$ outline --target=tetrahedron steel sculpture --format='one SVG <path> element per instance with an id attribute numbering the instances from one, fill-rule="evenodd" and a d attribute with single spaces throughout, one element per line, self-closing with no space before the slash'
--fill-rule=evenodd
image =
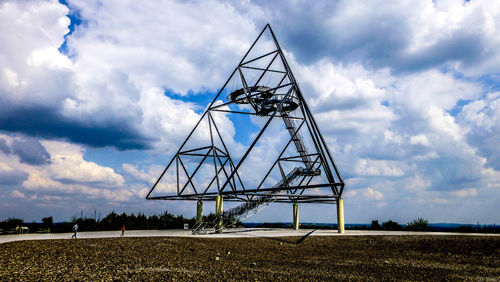
<path id="1" fill-rule="evenodd" d="M 344 184 L 324 139 L 314 119 L 273 32 L 268 23 L 262 31 L 211 103 L 149 192 L 146 198 L 152 200 L 184 200 L 209 201 L 216 200 L 222 212 L 222 197 L 227 201 L 239 201 L 243 204 L 224 212 L 224 216 L 240 217 L 246 216 L 260 206 L 272 202 L 313 203 L 338 203 L 344 188 Z"/>

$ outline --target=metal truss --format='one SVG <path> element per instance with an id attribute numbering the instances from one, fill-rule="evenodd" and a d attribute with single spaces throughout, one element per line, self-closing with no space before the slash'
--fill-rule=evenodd
<path id="1" fill-rule="evenodd" d="M 213 100 L 146 196 L 150 200 L 193 200 L 212 201 L 219 195 L 223 196 L 225 201 L 245 202 L 249 208 L 259 203 L 279 202 L 290 203 L 335 203 L 341 197 L 344 187 L 344 183 L 326 143 L 297 83 L 288 63 L 271 27 L 268 23 L 256 39 Z M 248 156 L 262 140 L 262 136 L 270 129 L 272 121 L 283 120 L 284 126 L 290 137 L 273 163 L 257 163 L 253 165 L 270 167 L 258 183 L 250 185 L 242 179 L 242 175 L 249 174 L 241 167 L 251 161 Z M 226 117 L 232 115 L 248 115 L 265 121 L 259 132 L 253 135 L 246 150 L 236 158 L 232 158 L 221 134 L 220 120 L 215 117 L 216 113 L 222 114 Z M 196 177 L 202 174 L 206 176 L 211 173 L 206 181 L 197 181 Z M 276 180 L 274 184 L 269 184 L 272 180 Z"/>

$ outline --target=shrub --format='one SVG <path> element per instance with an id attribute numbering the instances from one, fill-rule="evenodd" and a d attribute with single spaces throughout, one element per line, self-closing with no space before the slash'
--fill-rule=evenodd
<path id="1" fill-rule="evenodd" d="M 45 228 L 52 228 L 53 226 L 53 217 L 51 216 L 49 217 L 42 218 L 42 227 Z"/>
<path id="2" fill-rule="evenodd" d="M 383 230 L 387 230 L 396 231 L 401 230 L 403 229 L 401 225 L 398 223 L 394 221 L 390 220 L 383 222 L 382 227 Z"/>
<path id="3" fill-rule="evenodd" d="M 476 231 L 472 226 L 466 225 L 462 225 L 458 227 L 452 230 L 452 231 L 466 233 L 472 233 Z"/>
<path id="4" fill-rule="evenodd" d="M 416 219 L 406 225 L 405 229 L 411 231 L 431 231 L 432 229 L 429 224 L 428 221 L 422 218 L 417 218 L 419 219 Z"/>
<path id="5" fill-rule="evenodd" d="M 13 229 L 17 226 L 21 226 L 23 223 L 24 222 L 23 219 L 15 218 L 8 218 L 8 219 L 1 222 L 0 225 L 0 229 L 8 230 Z"/>
<path id="6" fill-rule="evenodd" d="M 380 224 L 379 224 L 378 220 L 373 220 L 371 223 L 370 229 L 373 230 L 380 230 L 381 228 Z"/>

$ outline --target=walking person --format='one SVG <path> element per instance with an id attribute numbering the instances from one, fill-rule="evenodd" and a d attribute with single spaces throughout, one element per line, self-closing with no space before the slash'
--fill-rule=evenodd
<path id="1" fill-rule="evenodd" d="M 124 236 L 125 229 L 125 225 L 122 225 L 121 231 L 121 233 L 122 231 L 121 236 Z"/>
<path id="2" fill-rule="evenodd" d="M 76 222 L 75 225 L 73 227 L 74 235 L 73 233 L 72 238 L 76 238 L 75 239 L 77 238 L 78 225 Z"/>

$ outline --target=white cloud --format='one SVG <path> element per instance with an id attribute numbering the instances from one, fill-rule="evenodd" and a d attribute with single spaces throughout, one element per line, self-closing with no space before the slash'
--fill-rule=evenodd
<path id="1" fill-rule="evenodd" d="M 87 143 L 93 146 L 113 145 L 121 149 L 153 147 L 171 153 L 180 138 L 185 137 L 200 116 L 195 112 L 198 106 L 165 96 L 165 89 L 181 95 L 207 90 L 214 91 L 222 85 L 226 76 L 246 50 L 257 31 L 251 20 L 234 9 L 231 5 L 213 1 L 198 3 L 181 3 L 173 1 L 162 1 L 154 4 L 154 8 L 147 4 L 135 5 L 133 1 L 126 3 L 87 1 L 70 1 L 70 6 L 78 12 L 82 22 L 68 38 L 67 45 L 72 60 L 58 51 L 68 30 L 69 20 L 67 7 L 55 1 L 9 2 L 0 5 L 1 18 L 12 32 L 2 33 L 0 55 L 0 76 L 2 96 L 1 103 L 12 109 L 23 110 L 37 119 L 41 112 L 45 112 L 46 123 L 56 123 L 52 126 L 40 124 L 37 135 L 65 137 L 74 142 Z M 111 138 L 102 140 L 84 139 L 65 128 L 73 126 L 94 135 L 96 131 Z M 16 130 L 33 134 L 23 123 L 16 125 Z M 19 120 L 14 113 L 7 112 L 3 118 Z"/>
<path id="2" fill-rule="evenodd" d="M 89 21 L 88 25 L 78 27 L 76 34 L 70 40 L 69 44 L 82 68 L 98 69 L 105 70 L 111 68 L 129 74 L 132 82 L 142 88 L 164 86 L 184 95 L 189 90 L 199 91 L 207 87 L 212 88 L 219 87 L 230 69 L 235 66 L 235 62 L 246 50 L 250 45 L 251 38 L 257 32 L 254 23 L 245 16 L 243 16 L 230 5 L 216 1 L 196 2 L 178 2 L 165 0 L 148 4 L 131 1 L 127 3 L 112 1 L 71 1 L 70 5 L 78 10 L 83 19 Z M 221 71 L 214 72 L 215 68 Z"/>
<path id="3" fill-rule="evenodd" d="M 50 153 L 52 162 L 47 171 L 51 178 L 61 182 L 93 184 L 96 185 L 109 188 L 120 188 L 124 186 L 124 180 L 122 176 L 114 172 L 113 168 L 103 167 L 93 162 L 88 162 L 83 159 L 83 149 L 79 146 L 57 141 L 44 141 L 43 144 L 46 149 Z"/>
<path id="4" fill-rule="evenodd" d="M 57 102 L 61 95 L 71 95 L 67 87 L 69 76 L 67 68 L 71 68 L 71 62 L 63 55 L 58 52 L 58 48 L 64 41 L 64 36 L 68 31 L 69 20 L 66 16 L 68 8 L 55 1 L 5 1 L 0 4 L 0 25 L 7 27 L 0 36 L 0 69 L 2 70 L 0 79 L 9 82 L 0 84 L 0 91 L 4 92 L 2 97 L 14 103 L 25 102 L 47 104 Z M 59 80 L 54 78 L 59 76 Z"/>
<path id="5" fill-rule="evenodd" d="M 73 11 L 79 12 L 82 22 L 67 39 L 68 55 L 57 52 L 69 28 L 68 7 L 54 1 L 3 1 L 0 5 L 0 25 L 8 27 L 0 35 L 0 108 L 0 125 L 12 135 L 0 135 L 7 142 L 0 149 L 0 182 L 9 189 L 2 197 L 18 197 L 22 194 L 28 199 L 70 201 L 77 198 L 104 199 L 111 205 L 129 204 L 142 197 L 164 167 L 154 164 L 138 165 L 132 158 L 113 168 L 84 159 L 85 144 L 92 146 L 114 146 L 120 149 L 155 149 L 149 152 L 156 156 L 165 152 L 170 158 L 199 118 L 200 105 L 192 104 L 194 92 L 211 93 L 219 88 L 266 21 L 270 19 L 296 77 L 347 184 L 344 196 L 357 204 L 375 200 L 379 211 L 393 212 L 396 207 L 416 213 L 423 209 L 446 215 L 439 207 L 427 206 L 427 199 L 434 199 L 433 205 L 456 209 L 465 196 L 491 207 L 491 199 L 498 199 L 500 158 L 497 150 L 500 130 L 499 92 L 484 93 L 498 83 L 500 4 L 492 1 L 402 1 L 388 5 L 385 1 L 293 2 L 275 9 L 276 3 L 225 3 L 217 1 L 192 2 L 158 1 L 153 4 L 134 1 L 69 1 Z M 11 132 L 22 132 L 42 138 L 63 138 L 42 143 L 51 156 L 51 163 L 40 166 L 21 163 L 18 156 L 3 148 L 24 137 Z M 282 133 L 262 137 L 264 146 L 258 146 L 248 160 L 258 163 L 269 163 L 287 135 Z M 225 115 L 214 116 L 232 154 L 241 156 L 242 146 L 233 140 L 238 129 Z M 262 165 L 246 178 L 257 182 L 257 175 L 268 168 Z M 208 141 L 204 128 L 196 137 L 196 142 Z M 297 19 L 292 26 L 288 24 L 290 18 Z M 167 191 L 174 191 L 173 186 L 165 185 Z"/>
<path id="6" fill-rule="evenodd" d="M 109 167 L 105 167 L 92 162 L 88 162 L 83 159 L 84 149 L 80 146 L 68 143 L 57 141 L 41 141 L 43 146 L 51 156 L 50 163 L 44 164 L 34 164 L 24 163 L 8 154 L 4 152 L 0 151 L 0 174 L 6 174 L 3 178 L 15 176 L 21 180 L 25 180 L 19 183 L 23 190 L 16 189 L 11 191 L 10 196 L 21 199 L 23 194 L 26 198 L 58 200 L 52 196 L 54 192 L 60 195 L 75 197 L 83 197 L 79 200 L 102 198 L 112 202 L 117 201 L 128 201 L 137 196 L 136 191 L 133 187 L 130 189 L 125 182 L 124 178 Z M 17 140 L 22 141 L 24 137 L 13 137 L 1 134 L 0 135 L 1 140 L 7 140 L 7 144 L 11 144 Z"/>
<path id="7" fill-rule="evenodd" d="M 297 63 L 292 56 L 291 63 L 303 88 L 312 98 L 311 103 L 313 110 L 322 130 L 334 151 L 334 157 L 340 170 L 347 182 L 345 197 L 359 203 L 364 202 L 368 196 L 377 197 L 373 191 L 367 190 L 367 186 L 384 194 L 384 202 L 405 203 L 410 200 L 415 208 L 424 206 L 428 198 L 444 199 L 451 196 L 482 191 L 488 187 L 498 187 L 498 177 L 495 181 L 496 171 L 485 167 L 486 160 L 468 141 L 467 135 L 470 129 L 464 125 L 466 120 L 482 120 L 474 113 L 480 109 L 485 108 L 484 112 L 491 116 L 495 98 L 490 94 L 487 100 L 481 99 L 482 89 L 479 83 L 458 79 L 451 73 L 445 73 L 435 70 L 402 75 L 398 75 L 378 70 L 372 70 L 356 65 L 343 65 L 324 60 L 305 66 Z M 476 100 L 481 101 L 464 106 L 464 111 L 470 108 L 468 117 L 459 119 L 450 113 L 463 101 Z M 355 87 L 361 81 L 371 81 L 363 84 L 368 87 Z M 485 117 L 491 126 L 493 118 Z M 446 201 L 451 207 L 455 201 Z M 352 103 L 345 103 L 348 96 Z M 382 112 L 386 118 L 380 119 Z M 469 190 L 471 186 L 480 187 Z M 383 204 L 377 208 L 386 208 Z M 363 114 L 373 112 L 378 114 Z M 444 200 L 438 203 L 445 204 Z"/>
<path id="8" fill-rule="evenodd" d="M 140 169 L 135 165 L 127 163 L 123 163 L 125 164 L 122 164 L 122 169 L 129 175 L 136 179 L 151 185 L 151 184 L 155 184 L 154 183 L 161 174 L 164 168 L 164 167 L 157 165 L 153 165 L 149 167 L 147 171 L 144 169 Z"/>
<path id="9" fill-rule="evenodd" d="M 15 71 L 19 71 L 26 70 L 26 65 L 19 64 L 23 62 L 35 51 L 41 49 L 53 48 L 57 49 L 64 41 L 63 36 L 69 32 L 68 26 L 70 22 L 66 15 L 69 11 L 67 7 L 58 3 L 58 1 L 53 0 L 51 1 L 3 1 L 0 5 L 0 20 L 3 26 L 12 28 L 4 29 L 0 36 L 1 45 L 0 46 L 1 53 L 10 55 L 0 57 L 0 65 L 15 66 Z"/>
<path id="10" fill-rule="evenodd" d="M 494 93 L 489 93 L 483 97 L 466 105 L 458 116 L 459 123 L 468 130 L 466 137 L 469 142 L 478 149 L 480 155 L 486 159 L 487 166 L 488 166 L 500 171 L 500 151 L 498 150 L 498 146 L 500 138 L 500 92 L 492 92 Z"/>
<path id="11" fill-rule="evenodd" d="M 18 198 L 22 199 L 26 198 L 25 194 L 17 190 L 13 190 L 10 195 L 14 198 Z"/>
<path id="12" fill-rule="evenodd" d="M 403 176 L 404 172 L 394 164 L 387 161 L 374 160 L 360 159 L 357 166 L 355 171 L 358 175 L 365 176 L 383 176 L 396 177 Z"/>
<path id="13" fill-rule="evenodd" d="M 410 144 L 415 145 L 429 146 L 430 144 L 426 136 L 422 134 L 418 134 L 420 135 L 411 136 L 410 139 Z"/>
<path id="14" fill-rule="evenodd" d="M 455 191 L 449 193 L 457 197 L 463 198 L 468 197 L 472 197 L 477 195 L 477 189 L 473 188 L 466 188 L 468 189 L 463 189 Z"/>
<path id="15" fill-rule="evenodd" d="M 406 184 L 404 188 L 415 191 L 421 191 L 425 190 L 430 187 L 432 183 L 430 179 L 423 178 L 423 177 L 419 175 L 414 175 L 416 176 L 412 176 L 405 179 Z"/>
<path id="16" fill-rule="evenodd" d="M 13 171 L 13 169 L 9 164 L 4 162 L 0 162 L 0 171 L 4 173 L 8 173 Z"/>
<path id="17" fill-rule="evenodd" d="M 265 2 L 263 5 L 270 16 L 274 25 L 287 27 L 281 30 L 285 44 L 294 52 L 301 62 L 310 63 L 325 57 L 330 57 L 333 61 L 345 63 L 361 63 L 369 67 L 382 68 L 387 67 L 397 72 L 410 72 L 445 67 L 474 76 L 499 72 L 497 63 L 500 58 L 499 44 L 500 39 L 497 35 L 500 28 L 498 17 L 500 13 L 500 4 L 496 1 L 481 0 L 477 1 L 400 1 L 388 3 L 382 0 L 368 2 L 343 0 L 334 2 L 322 1 L 309 2 L 305 1 L 295 1 L 286 5 Z M 293 26 L 287 24 L 290 18 L 296 19 Z"/>
<path id="18" fill-rule="evenodd" d="M 47 48 L 34 50 L 31 54 L 27 59 L 27 65 L 33 67 L 39 67 L 46 66 L 53 69 L 71 69 L 73 65 L 70 59 L 59 52 L 56 48 L 52 47 Z"/>
<path id="19" fill-rule="evenodd" d="M 391 110 L 381 103 L 388 98 L 386 90 L 381 87 L 386 85 L 376 85 L 373 79 L 378 78 L 385 80 L 388 75 L 384 70 L 378 73 L 370 73 L 360 66 L 349 66 L 335 65 L 326 59 L 311 65 L 305 66 L 296 62 L 293 54 L 287 54 L 293 69 L 307 94 L 308 101 L 311 105 L 318 120 L 322 125 L 322 129 L 327 132 L 336 131 L 348 131 L 369 132 L 373 127 L 384 128 L 397 117 Z"/>
<path id="20" fill-rule="evenodd" d="M 382 193 L 373 189 L 374 188 L 369 187 L 361 191 L 361 192 L 365 199 L 370 200 L 374 200 L 379 201 L 383 199 L 384 197 Z"/>
<path id="21" fill-rule="evenodd" d="M 140 107 L 143 108 L 142 115 L 141 128 L 145 131 L 147 135 L 155 138 L 154 147 L 159 151 L 171 154 L 176 152 L 181 143 L 188 135 L 188 134 L 201 117 L 194 110 L 195 105 L 188 103 L 184 103 L 165 96 L 160 88 L 151 88 L 142 92 L 140 97 L 137 102 Z"/>
<path id="22" fill-rule="evenodd" d="M 352 189 L 345 192 L 344 197 L 345 198 L 349 199 L 349 202 L 362 200 L 365 201 L 380 201 L 384 199 L 384 194 L 381 192 L 371 187 L 367 187 L 367 188 L 358 189 L 352 190 Z"/>
<path id="23" fill-rule="evenodd" d="M 432 202 L 436 204 L 443 205 L 445 205 L 449 203 L 449 200 L 448 199 L 440 198 L 436 198 L 432 199 Z"/>

